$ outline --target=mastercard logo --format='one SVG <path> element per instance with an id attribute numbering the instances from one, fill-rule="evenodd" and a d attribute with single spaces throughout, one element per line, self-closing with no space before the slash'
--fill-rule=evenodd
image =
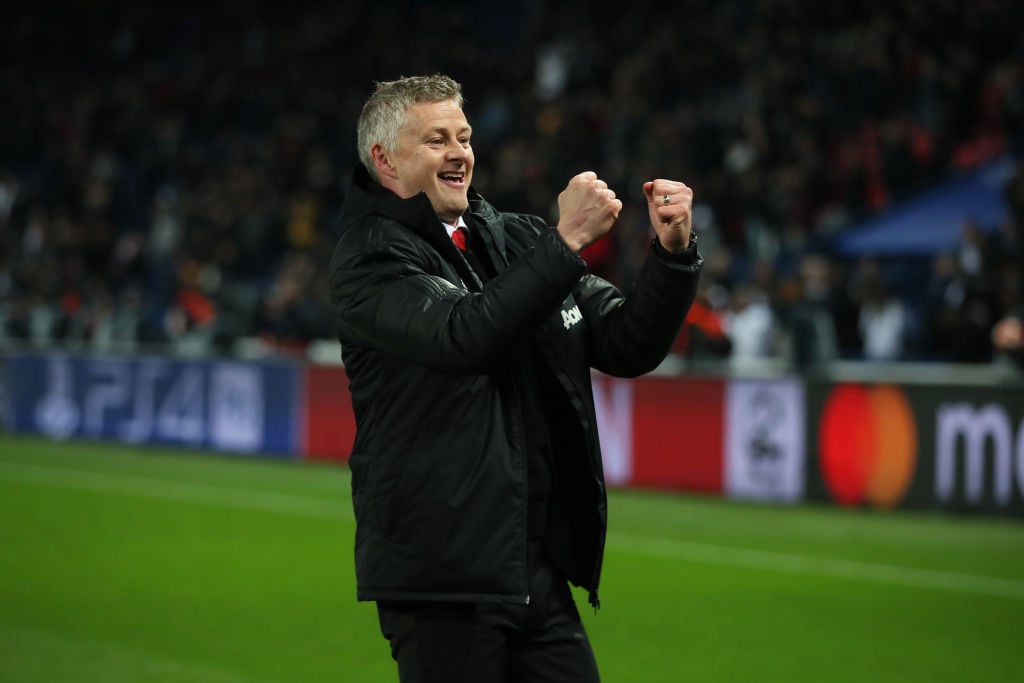
<path id="1" fill-rule="evenodd" d="M 819 425 L 819 455 L 823 479 L 834 500 L 843 505 L 853 506 L 867 503 L 880 508 L 894 507 L 900 502 L 913 477 L 918 452 L 917 433 L 909 403 L 901 390 L 887 385 L 867 386 L 850 384 L 839 386 L 828 396 Z"/>

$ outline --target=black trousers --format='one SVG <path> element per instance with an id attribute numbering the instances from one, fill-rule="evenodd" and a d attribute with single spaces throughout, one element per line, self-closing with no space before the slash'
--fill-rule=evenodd
<path id="1" fill-rule="evenodd" d="M 567 583 L 558 570 L 545 559 L 538 544 L 531 544 L 530 605 L 499 605 L 472 603 L 399 602 L 378 601 L 378 611 L 382 632 L 390 642 L 392 654 L 397 663 L 401 683 L 599 683 L 600 678 L 592 649 Z"/>

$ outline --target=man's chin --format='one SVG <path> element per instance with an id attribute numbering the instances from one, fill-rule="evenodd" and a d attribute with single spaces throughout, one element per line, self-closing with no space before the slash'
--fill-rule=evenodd
<path id="1" fill-rule="evenodd" d="M 435 205 L 434 207 L 437 214 L 444 222 L 453 223 L 468 210 L 468 200 L 464 203 L 446 203 L 441 206 Z"/>

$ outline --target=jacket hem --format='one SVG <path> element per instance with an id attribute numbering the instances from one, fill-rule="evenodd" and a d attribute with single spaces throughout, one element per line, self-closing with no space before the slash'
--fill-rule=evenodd
<path id="1" fill-rule="evenodd" d="M 357 591 L 357 601 L 396 601 L 419 602 L 446 602 L 469 603 L 507 604 L 527 605 L 530 596 L 523 594 L 454 593 L 437 592 L 395 591 L 366 589 Z"/>

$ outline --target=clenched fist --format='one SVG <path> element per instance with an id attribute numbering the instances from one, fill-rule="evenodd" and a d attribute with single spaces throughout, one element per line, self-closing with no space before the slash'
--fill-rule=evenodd
<path id="1" fill-rule="evenodd" d="M 676 252 L 682 251 L 689 247 L 690 242 L 693 193 L 691 189 L 683 183 L 664 179 L 658 179 L 644 183 L 643 191 L 646 196 L 651 223 L 662 246 L 669 251 Z"/>
<path id="2" fill-rule="evenodd" d="M 604 181 L 600 180 L 594 172 L 586 171 L 572 178 L 567 186 L 558 196 L 559 214 L 558 231 L 562 239 L 575 253 L 579 253 L 587 246 L 607 233 L 618 216 L 622 208 L 622 203 Z"/>

